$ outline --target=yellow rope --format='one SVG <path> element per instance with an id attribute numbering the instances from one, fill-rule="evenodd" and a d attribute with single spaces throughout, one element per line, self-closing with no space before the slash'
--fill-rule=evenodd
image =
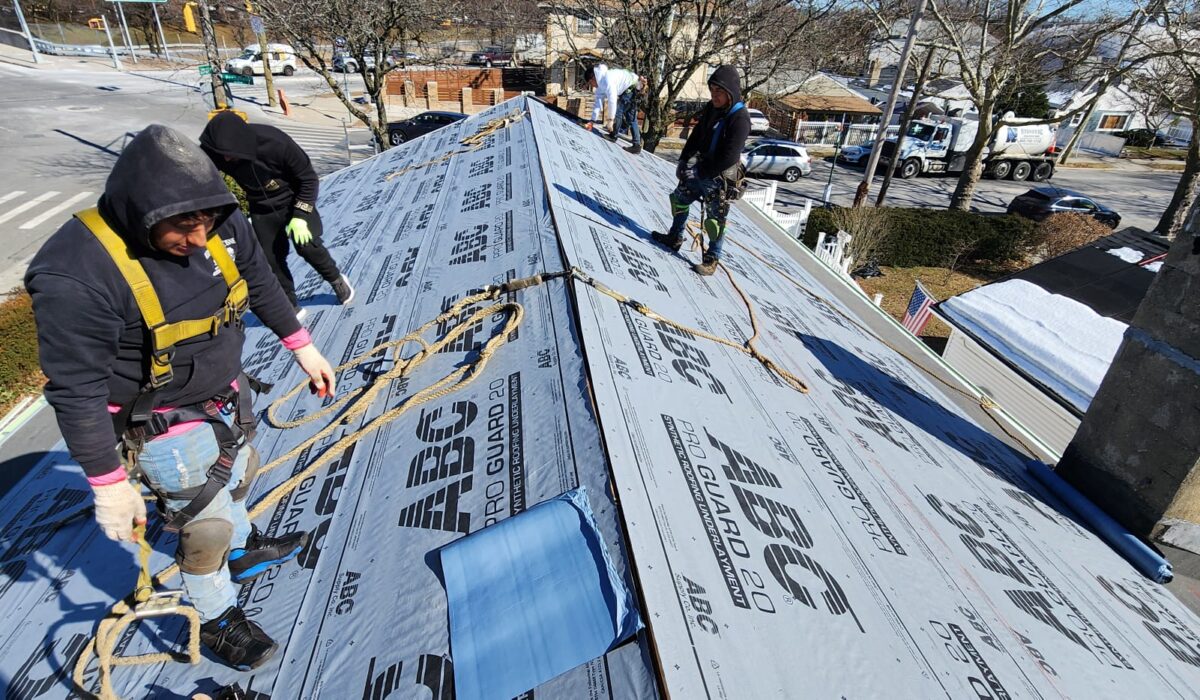
<path id="1" fill-rule="evenodd" d="M 251 520 L 274 505 L 306 478 L 360 440 L 414 407 L 441 398 L 470 383 L 483 371 L 491 357 L 523 320 L 524 308 L 516 302 L 497 302 L 479 309 L 460 319 L 444 336 L 431 343 L 421 336 L 435 325 L 451 321 L 473 303 L 498 299 L 503 294 L 527 286 L 533 286 L 557 275 L 545 275 L 519 280 L 464 297 L 434 319 L 400 339 L 382 344 L 336 367 L 335 373 L 351 368 L 392 348 L 396 351 L 393 368 L 376 377 L 370 385 L 351 392 L 320 411 L 294 421 L 279 421 L 276 414 L 277 409 L 308 385 L 307 379 L 272 403 L 267 416 L 281 428 L 291 428 L 316 420 L 345 407 L 345 412 L 318 433 L 262 467 L 260 473 L 276 468 L 367 411 L 376 397 L 394 380 L 406 375 L 469 330 L 472 326 L 500 313 L 508 315 L 504 325 L 486 341 L 475 360 L 457 368 L 352 433 L 343 437 L 297 474 L 272 489 L 248 511 Z M 93 654 L 97 657 L 101 684 L 99 697 L 103 700 L 118 700 L 111 684 L 111 667 L 166 662 L 178 659 L 199 663 L 199 617 L 195 609 L 178 603 L 178 594 L 174 594 L 156 611 L 141 611 L 122 599 L 99 624 L 96 636 L 85 646 L 74 668 L 73 679 L 80 691 L 85 689 L 85 672 Z M 123 630 L 137 618 L 179 613 L 188 617 L 190 628 L 189 650 L 186 657 L 173 653 L 156 653 L 130 657 L 115 656 L 113 649 Z M 149 548 L 143 532 L 140 538 L 142 569 L 134 599 L 141 604 L 148 587 L 143 576 L 148 573 Z M 178 565 L 172 564 L 153 576 L 153 585 L 163 584 L 179 573 Z M 409 358 L 400 358 L 400 351 L 407 343 L 418 343 L 422 348 Z"/>
<path id="2" fill-rule="evenodd" d="M 468 136 L 461 140 L 460 144 L 469 147 L 462 149 L 448 152 L 428 161 L 408 166 L 389 173 L 385 177 L 386 182 L 416 170 L 445 162 L 458 155 L 472 152 L 482 147 L 489 136 L 523 119 L 525 113 L 517 109 L 507 114 L 493 119 L 475 133 Z"/>

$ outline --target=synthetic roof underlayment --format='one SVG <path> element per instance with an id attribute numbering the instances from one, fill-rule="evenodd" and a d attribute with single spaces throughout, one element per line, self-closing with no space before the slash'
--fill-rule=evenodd
<path id="1" fill-rule="evenodd" d="M 844 314 L 836 298 L 758 226 L 735 206 L 725 263 L 757 311 L 761 349 L 812 387 L 802 395 L 745 354 L 651 319 L 579 279 L 555 279 L 511 295 L 525 310 L 525 319 L 472 385 L 404 414 L 307 481 L 258 524 L 268 531 L 313 529 L 316 540 L 300 557 L 241 590 L 246 610 L 282 643 L 275 660 L 249 675 L 210 662 L 116 669 L 116 688 L 126 697 L 173 697 L 237 680 L 275 698 L 451 698 L 453 673 L 446 595 L 437 571 L 439 547 L 580 485 L 584 486 L 616 571 L 635 587 L 647 628 L 632 641 L 533 690 L 533 698 L 710 697 L 1195 697 L 1200 687 L 1200 621 L 1161 587 L 1146 580 L 1074 519 L 1025 472 L 1024 458 L 961 413 L 934 382 Z M 315 273 L 300 265 L 312 335 L 334 363 L 403 335 L 481 285 L 574 267 L 685 326 L 740 340 L 751 334 L 746 307 L 726 276 L 697 277 L 688 265 L 698 254 L 669 255 L 647 241 L 648 231 L 664 229 L 674 166 L 648 154 L 632 157 L 532 100 L 517 98 L 325 179 L 320 202 L 330 249 L 360 287 L 354 304 L 338 308 Z M 11 698 L 66 697 L 70 667 L 99 616 L 134 585 L 132 552 L 104 539 L 88 517 L 53 527 L 89 502 L 82 476 L 62 453 L 54 453 L 3 501 L 0 674 Z M 470 356 L 504 320 L 479 325 L 384 394 L 392 407 Z M 260 407 L 299 380 L 289 356 L 264 328 L 249 330 L 246 368 L 277 387 Z M 179 618 L 143 623 L 121 641 L 125 655 L 180 644 Z M 263 426 L 257 443 L 266 462 L 318 430 L 313 424 L 286 432 Z M 523 115 L 469 152 L 438 160 L 496 116 Z M 259 478 L 251 502 L 316 456 L 318 450 Z M 152 517 L 155 569 L 168 564 L 175 542 Z M 312 414 L 318 400 L 304 395 L 283 413 Z M 356 371 L 340 378 L 343 393 L 370 380 Z"/>

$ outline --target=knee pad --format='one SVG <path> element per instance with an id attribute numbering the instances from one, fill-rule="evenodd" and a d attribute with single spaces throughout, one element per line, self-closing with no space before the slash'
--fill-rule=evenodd
<path id="1" fill-rule="evenodd" d="M 721 237 L 724 233 L 725 229 L 724 223 L 714 218 L 706 218 L 703 223 L 703 227 L 710 240 L 714 241 Z"/>
<path id="2" fill-rule="evenodd" d="M 206 518 L 190 522 L 181 529 L 175 558 L 182 572 L 190 574 L 201 575 L 214 573 L 220 570 L 227 558 L 233 533 L 233 524 L 226 520 L 214 518 Z"/>
<path id="3" fill-rule="evenodd" d="M 690 203 L 684 203 L 674 191 L 669 196 L 669 198 L 671 205 L 672 214 L 677 214 L 686 211 L 690 208 Z"/>
<path id="4" fill-rule="evenodd" d="M 251 445 L 247 444 L 240 449 L 248 450 L 246 470 L 241 480 L 235 488 L 231 490 L 231 497 L 234 502 L 240 502 L 244 500 L 261 466 L 261 461 L 260 456 L 256 449 Z"/>

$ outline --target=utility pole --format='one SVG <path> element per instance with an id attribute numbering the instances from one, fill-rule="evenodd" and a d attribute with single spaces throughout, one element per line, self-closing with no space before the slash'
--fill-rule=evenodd
<path id="1" fill-rule="evenodd" d="M 41 57 L 37 50 L 32 36 L 25 21 L 20 5 L 19 0 L 14 0 L 15 13 L 22 31 L 29 44 L 29 47 L 35 63 L 41 63 Z"/>
<path id="2" fill-rule="evenodd" d="M 897 155 L 901 152 L 907 129 L 914 115 L 917 106 L 925 87 L 935 51 L 934 47 L 930 46 L 913 89 L 912 95 L 901 119 L 899 126 L 895 149 Z M 895 164 L 893 162 L 886 172 L 876 200 L 876 207 L 882 207 L 884 203 L 888 189 L 896 171 Z M 881 141 L 886 139 L 886 125 L 879 137 Z"/>
<path id="3" fill-rule="evenodd" d="M 209 11 L 208 0 L 200 0 L 199 5 L 201 12 L 201 26 L 206 58 L 212 69 L 210 74 L 211 78 L 214 107 L 219 110 L 230 108 L 226 98 L 227 88 L 221 76 L 221 68 L 219 56 L 216 48 L 215 33 Z"/>
<path id="4" fill-rule="evenodd" d="M 162 27 L 157 9 L 157 4 L 151 4 L 154 20 L 159 33 L 164 56 L 166 60 L 170 61 L 171 59 L 167 45 L 166 39 Z M 207 9 L 205 11 L 207 14 Z"/>
<path id="5" fill-rule="evenodd" d="M 885 109 L 881 118 L 880 137 L 876 140 L 867 164 L 863 180 L 858 186 L 853 203 L 854 207 L 862 206 L 867 197 L 874 174 L 880 158 L 884 141 L 882 137 L 890 123 L 898 97 L 907 70 L 908 62 L 928 0 L 917 0 L 917 4 L 909 25 L 908 35 L 900 56 L 897 72 Z"/>
<path id="6" fill-rule="evenodd" d="M 122 34 L 126 44 L 130 51 L 134 63 L 138 64 L 138 59 L 135 48 L 132 43 L 132 39 L 123 10 L 123 4 L 120 2 L 116 2 L 120 24 L 122 30 Z"/>
<path id="7" fill-rule="evenodd" d="M 278 108 L 278 103 L 273 86 L 273 77 L 269 57 L 268 45 L 265 30 L 265 26 L 261 17 L 254 14 L 254 10 L 250 0 L 245 0 L 244 7 L 249 16 L 251 27 L 258 39 L 264 70 L 264 78 L 269 106 Z"/>

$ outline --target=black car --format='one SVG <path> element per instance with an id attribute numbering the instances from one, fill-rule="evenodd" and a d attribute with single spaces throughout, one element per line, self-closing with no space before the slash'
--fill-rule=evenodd
<path id="1" fill-rule="evenodd" d="M 466 118 L 468 115 L 461 113 L 438 111 L 427 111 L 409 119 L 388 123 L 388 138 L 391 146 L 396 146 L 435 130 Z"/>
<path id="2" fill-rule="evenodd" d="M 1090 197 L 1077 192 L 1051 186 L 1033 188 L 1015 198 L 1007 208 L 1008 213 L 1017 214 L 1039 222 L 1056 213 L 1077 213 L 1091 216 L 1108 226 L 1115 229 L 1119 225 L 1121 218 L 1119 213 L 1100 204 Z"/>

